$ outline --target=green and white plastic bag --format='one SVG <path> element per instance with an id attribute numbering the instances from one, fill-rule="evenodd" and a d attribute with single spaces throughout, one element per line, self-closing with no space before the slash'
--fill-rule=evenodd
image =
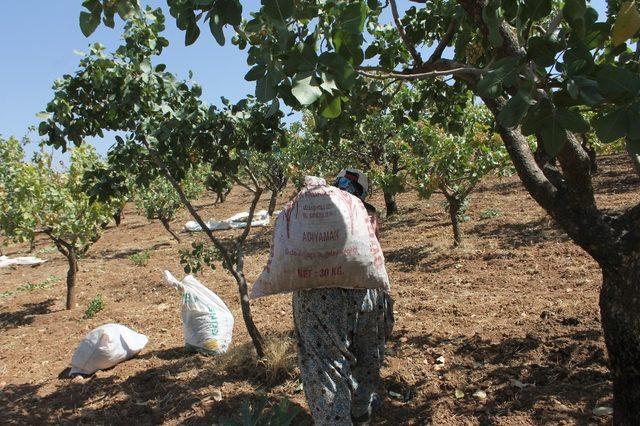
<path id="1" fill-rule="evenodd" d="M 177 280 L 169 271 L 164 271 L 165 281 L 182 293 L 182 309 L 181 313 L 184 330 L 185 344 L 188 349 L 209 354 L 218 354 L 226 352 L 231 343 L 232 337 L 234 318 L 227 306 L 216 294 L 207 288 L 191 275 L 187 275 L 182 281 Z"/>

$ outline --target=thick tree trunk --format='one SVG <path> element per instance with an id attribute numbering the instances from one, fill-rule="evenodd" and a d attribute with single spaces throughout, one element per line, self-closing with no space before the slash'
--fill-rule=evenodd
<path id="1" fill-rule="evenodd" d="M 171 229 L 169 222 L 166 218 L 160 218 L 160 220 L 162 224 L 168 233 L 179 243 L 181 242 L 181 240 L 179 236 Z"/>
<path id="2" fill-rule="evenodd" d="M 75 250 L 71 249 L 67 254 L 68 266 L 69 266 L 67 274 L 67 286 L 66 309 L 70 310 L 74 307 L 75 301 L 75 296 L 76 288 L 75 288 L 78 269 L 77 259 Z"/>
<path id="3" fill-rule="evenodd" d="M 272 217 L 276 207 L 278 192 L 276 191 L 271 191 L 271 195 L 269 204 L 268 209 L 268 217 Z"/>
<path id="4" fill-rule="evenodd" d="M 600 297 L 601 320 L 609 357 L 610 368 L 613 380 L 614 406 L 614 424 L 621 425 L 640 425 L 640 289 L 638 285 L 640 278 L 640 254 L 636 253 L 633 260 L 629 260 L 617 268 L 603 268 L 603 282 Z"/>
<path id="5" fill-rule="evenodd" d="M 626 145 L 626 149 L 628 153 L 631 160 L 633 166 L 637 174 L 640 176 L 640 155 L 634 152 L 630 145 L 629 141 L 627 141 Z"/>
<path id="6" fill-rule="evenodd" d="M 452 225 L 454 240 L 454 247 L 458 247 L 462 241 L 462 235 L 460 227 L 459 218 L 459 211 L 462 204 L 458 200 L 454 199 L 448 199 L 449 207 L 449 212 Z"/>
<path id="7" fill-rule="evenodd" d="M 389 217 L 395 214 L 397 214 L 398 210 L 395 194 L 391 193 L 387 191 L 383 191 L 384 198 L 386 210 L 386 216 Z"/>

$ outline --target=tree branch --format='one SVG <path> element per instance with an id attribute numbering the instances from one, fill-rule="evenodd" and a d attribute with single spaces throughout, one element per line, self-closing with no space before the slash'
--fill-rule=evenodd
<path id="1" fill-rule="evenodd" d="M 482 75 L 483 71 L 477 68 L 471 67 L 450 68 L 443 70 L 436 70 L 424 72 L 415 72 L 415 70 L 404 71 L 402 72 L 391 71 L 381 68 L 369 70 L 366 68 L 373 68 L 371 67 L 357 67 L 356 70 L 359 74 L 372 79 L 385 80 L 391 78 L 399 80 L 414 80 L 447 75 L 459 76 L 460 77 L 465 76 L 465 77 Z"/>
<path id="2" fill-rule="evenodd" d="M 143 139 L 142 142 L 147 149 L 150 155 L 152 160 L 171 184 L 178 194 L 182 202 L 195 220 L 218 250 L 223 258 L 223 262 L 227 268 L 235 277 L 233 265 L 233 262 L 226 248 L 213 234 L 202 218 L 195 209 L 186 196 L 183 190 L 179 184 L 175 179 L 167 167 L 162 161 L 157 152 L 151 148 L 147 141 Z"/>
<path id="3" fill-rule="evenodd" d="M 457 20 L 454 18 L 452 18 L 445 34 L 440 41 L 438 45 L 426 63 L 432 63 L 441 58 L 442 53 L 451 41 L 455 33 L 457 26 Z"/>
<path id="4" fill-rule="evenodd" d="M 250 232 L 252 226 L 252 222 L 254 217 L 257 206 L 263 192 L 263 188 L 256 188 L 258 189 L 254 192 L 254 196 L 249 210 L 249 214 L 247 220 L 247 224 L 244 229 L 243 233 L 237 238 L 236 243 L 237 247 L 241 250 L 242 245 L 246 239 Z M 241 256 L 237 256 L 238 268 L 240 270 L 242 270 L 242 265 L 240 264 Z"/>
<path id="5" fill-rule="evenodd" d="M 399 17 L 397 6 L 395 0 L 389 0 L 394 21 L 397 28 L 399 34 L 405 46 L 412 57 L 414 62 L 414 66 L 418 66 L 423 63 L 422 59 L 420 55 L 416 50 L 414 45 L 410 43 L 407 37 Z"/>
<path id="6" fill-rule="evenodd" d="M 44 229 L 41 231 L 51 238 L 50 239 L 54 242 L 54 243 L 59 251 L 66 257 L 68 257 L 71 251 L 72 246 L 61 239 L 57 238 L 58 237 L 53 236 L 52 231 L 51 229 Z"/>
<path id="7" fill-rule="evenodd" d="M 563 13 L 561 8 L 558 13 L 555 16 L 550 22 L 548 27 L 546 30 L 546 35 L 548 36 L 552 36 L 553 34 L 557 29 L 562 21 L 563 17 Z"/>
<path id="8" fill-rule="evenodd" d="M 590 211 L 591 213 L 598 214 L 597 210 L 591 176 L 591 163 L 588 155 L 576 138 L 573 133 L 567 132 L 568 139 L 563 148 L 557 156 L 565 179 L 568 185 L 568 197 L 570 202 L 577 208 Z"/>

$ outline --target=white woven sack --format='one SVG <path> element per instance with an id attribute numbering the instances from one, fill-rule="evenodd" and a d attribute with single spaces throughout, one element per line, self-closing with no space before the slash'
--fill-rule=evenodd
<path id="1" fill-rule="evenodd" d="M 110 323 L 96 328 L 87 334 L 74 353 L 71 363 L 72 366 L 69 375 L 81 374 L 92 374 L 98 370 L 102 370 L 110 368 L 121 362 L 131 358 L 137 354 L 145 347 L 148 342 L 147 336 L 136 332 L 123 325 Z"/>
<path id="2" fill-rule="evenodd" d="M 165 281 L 179 290 L 182 294 L 182 308 L 181 312 L 186 348 L 209 354 L 217 354 L 226 352 L 232 340 L 234 317 L 224 302 L 220 298 L 191 275 L 187 275 L 182 281 L 178 281 L 169 271 L 164 271 Z"/>
<path id="3" fill-rule="evenodd" d="M 389 289 L 389 281 L 384 262 L 384 257 L 366 209 L 360 199 L 335 187 L 327 185 L 323 178 L 307 177 L 302 191 L 288 204 L 276 219 L 268 264 L 252 287 L 251 298 L 257 298 L 269 295 L 307 289 L 336 287 L 345 288 L 378 288 Z"/>

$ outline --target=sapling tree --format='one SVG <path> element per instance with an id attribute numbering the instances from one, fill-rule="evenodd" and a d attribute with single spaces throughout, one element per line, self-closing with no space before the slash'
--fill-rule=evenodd
<path id="1" fill-rule="evenodd" d="M 570 238 L 596 260 L 603 273 L 600 309 L 614 386 L 614 423 L 635 424 L 640 421 L 640 308 L 640 288 L 636 285 L 640 276 L 640 204 L 613 212 L 597 207 L 589 159 L 577 136 L 593 126 L 599 139 L 605 143 L 626 137 L 634 153 L 640 151 L 639 64 L 639 13 L 635 1 L 607 0 L 607 15 L 602 19 L 587 0 L 533 0 L 416 0 L 416 5 L 401 12 L 395 1 L 295 2 L 291 0 L 266 0 L 248 22 L 242 22 L 242 3 L 237 0 L 197 1 L 167 0 L 179 28 L 185 30 L 185 44 L 192 44 L 200 34 L 200 24 L 206 23 L 218 43 L 225 44 L 224 28 L 227 24 L 237 30 L 233 42 L 246 51 L 252 67 L 245 78 L 256 81 L 257 100 L 267 102 L 278 99 L 295 108 L 308 108 L 329 119 L 339 117 L 348 93 L 363 76 L 384 81 L 450 79 L 474 92 L 490 110 L 497 124 L 496 128 L 527 191 L 545 211 L 549 213 Z M 112 26 L 115 12 L 137 7 L 137 0 L 86 0 L 81 22 L 84 33 L 91 33 L 104 17 L 105 23 Z M 544 149 L 557 166 L 546 160 L 537 163 L 526 136 L 535 135 L 537 149 Z M 596 113 L 590 123 L 584 119 L 584 111 Z M 384 21 L 386 9 L 390 12 L 391 26 Z M 371 95 L 380 90 L 371 85 Z"/>
<path id="2" fill-rule="evenodd" d="M 508 154 L 495 133 L 489 111 L 485 107 L 469 104 L 466 110 L 462 134 L 452 134 L 435 125 L 422 121 L 415 124 L 413 134 L 409 141 L 412 153 L 410 157 L 410 173 L 417 183 L 419 194 L 427 199 L 435 192 L 440 191 L 445 197 L 453 230 L 454 246 L 458 246 L 462 241 L 462 233 L 460 225 L 467 206 L 470 194 L 481 180 L 490 173 L 505 174 L 511 170 Z"/>
<path id="3" fill-rule="evenodd" d="M 66 257 L 68 263 L 66 309 L 72 309 L 75 304 L 76 282 L 79 261 L 102 235 L 106 224 L 110 221 L 119 200 L 112 204 L 108 201 L 93 200 L 85 193 L 86 174 L 97 167 L 100 161 L 99 157 L 91 146 L 87 145 L 72 150 L 69 169 L 65 172 L 56 172 L 51 166 L 50 158 L 45 154 L 40 153 L 30 162 L 14 163 L 5 181 L 6 193 L 0 199 L 0 228 L 5 236 L 19 242 L 32 239 L 38 229 L 49 237 L 60 252 Z"/>

